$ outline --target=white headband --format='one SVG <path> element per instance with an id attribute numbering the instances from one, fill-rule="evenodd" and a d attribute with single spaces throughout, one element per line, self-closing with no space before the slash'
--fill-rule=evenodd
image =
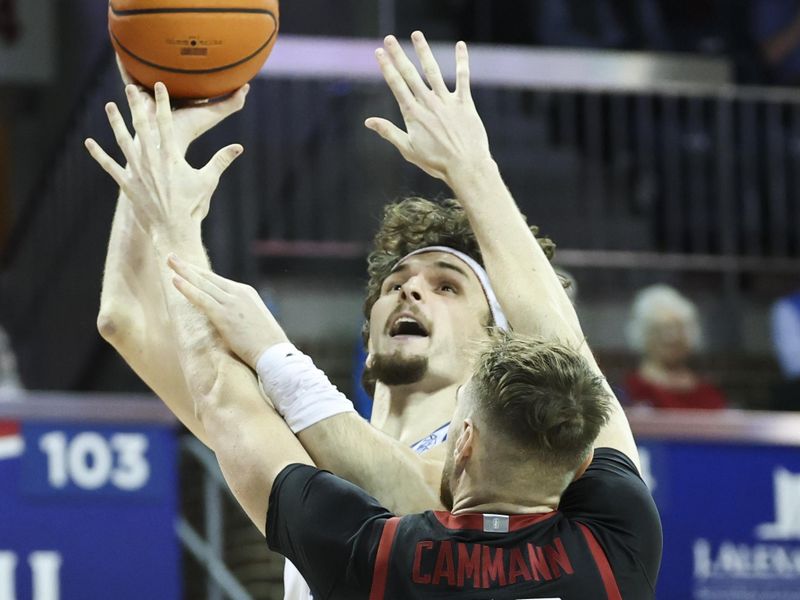
<path id="1" fill-rule="evenodd" d="M 473 258 L 462 252 L 446 246 L 429 246 L 411 252 L 397 262 L 398 265 L 409 258 L 419 254 L 434 252 L 441 252 L 453 255 L 469 266 L 478 279 L 482 287 L 488 303 L 494 322 L 495 326 L 504 331 L 508 331 L 509 327 L 507 319 L 501 307 L 494 291 L 492 287 L 486 270 Z"/>

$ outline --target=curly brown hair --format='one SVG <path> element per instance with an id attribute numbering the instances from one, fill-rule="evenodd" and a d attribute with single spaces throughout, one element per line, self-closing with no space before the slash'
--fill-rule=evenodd
<path id="1" fill-rule="evenodd" d="M 397 262 L 409 253 L 424 247 L 442 245 L 462 252 L 484 265 L 476 237 L 470 226 L 467 216 L 460 204 L 454 198 L 434 201 L 419 197 L 409 197 L 387 205 L 384 209 L 382 223 L 374 239 L 374 246 L 367 258 L 368 281 L 366 298 L 363 306 L 365 321 L 362 331 L 364 343 L 368 340 L 371 309 L 379 296 L 383 281 L 391 272 Z M 548 237 L 536 238 L 548 259 L 552 260 L 556 246 Z M 531 225 L 532 234 L 538 236 L 539 228 Z"/>

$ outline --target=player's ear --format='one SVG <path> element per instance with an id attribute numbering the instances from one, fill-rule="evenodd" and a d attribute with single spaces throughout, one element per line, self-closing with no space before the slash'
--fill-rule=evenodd
<path id="1" fill-rule="evenodd" d="M 366 353 L 365 365 L 367 369 L 371 368 L 374 362 L 372 342 L 368 335 L 366 342 L 364 346 L 364 349 Z"/>
<path id="2" fill-rule="evenodd" d="M 456 464 L 463 467 L 472 456 L 474 451 L 475 437 L 475 430 L 473 420 L 468 418 L 464 420 L 459 428 L 458 437 L 454 448 Z"/>

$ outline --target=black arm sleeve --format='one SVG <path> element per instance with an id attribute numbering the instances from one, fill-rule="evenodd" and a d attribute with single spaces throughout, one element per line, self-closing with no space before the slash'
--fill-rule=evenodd
<path id="1" fill-rule="evenodd" d="M 611 561 L 630 562 L 629 568 L 635 568 L 645 573 L 652 586 L 657 578 L 663 544 L 660 518 L 652 495 L 632 462 L 625 454 L 610 448 L 595 449 L 594 459 L 584 475 L 568 487 L 562 497 L 559 510 L 571 519 L 583 523 L 592 530 Z"/>
<path id="2" fill-rule="evenodd" d="M 270 497 L 266 528 L 268 546 L 291 560 L 309 584 L 316 598 L 322 599 L 332 597 L 366 598 L 370 588 L 375 556 L 384 524 L 393 515 L 363 490 L 327 472 L 305 465 L 294 464 L 285 468 L 275 480 Z"/>

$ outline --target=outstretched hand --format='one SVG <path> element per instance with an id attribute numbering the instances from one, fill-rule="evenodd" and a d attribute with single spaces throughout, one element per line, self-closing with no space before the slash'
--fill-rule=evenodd
<path id="1" fill-rule="evenodd" d="M 192 304 L 206 314 L 230 349 L 254 370 L 262 353 L 271 346 L 288 340 L 284 332 L 263 302 L 257 291 L 251 286 L 226 279 L 210 271 L 189 264 L 174 255 L 169 255 L 168 264 L 175 273 L 173 284 Z"/>
<path id="2" fill-rule="evenodd" d="M 243 108 L 250 86 L 247 84 L 223 100 L 188 105 L 177 109 L 173 111 L 173 125 L 178 150 L 183 156 L 192 142 L 211 129 L 233 113 L 237 112 Z M 142 93 L 142 98 L 146 112 L 154 126 L 156 121 L 156 103 L 154 97 L 136 82 L 125 69 L 117 56 L 117 63 L 122 81 L 127 85 L 135 85 Z"/>
<path id="3" fill-rule="evenodd" d="M 406 126 L 406 132 L 385 119 L 372 117 L 366 120 L 365 125 L 395 146 L 404 158 L 432 176 L 450 183 L 454 173 L 462 169 L 469 170 L 491 158 L 486 130 L 477 112 L 471 95 L 468 52 L 464 41 L 456 44 L 456 89 L 451 93 L 444 81 L 439 67 L 422 33 L 417 30 L 411 38 L 428 84 L 423 79 L 394 36 L 385 37 L 384 48 L 376 50 L 376 54 L 382 73 L 398 104 Z"/>
<path id="4" fill-rule="evenodd" d="M 106 112 L 116 140 L 128 163 L 125 169 L 112 158 L 91 137 L 84 142 L 90 154 L 117 183 L 131 202 L 137 220 L 144 230 L 151 234 L 155 228 L 171 228 L 205 217 L 211 197 L 217 186 L 221 175 L 243 151 L 242 145 L 234 144 L 221 149 L 202 169 L 195 169 L 186 162 L 176 129 L 167 90 L 162 82 L 155 85 L 155 124 L 149 116 L 145 98 L 147 94 L 131 84 L 125 87 L 137 140 L 132 137 L 115 103 L 106 104 Z"/>

